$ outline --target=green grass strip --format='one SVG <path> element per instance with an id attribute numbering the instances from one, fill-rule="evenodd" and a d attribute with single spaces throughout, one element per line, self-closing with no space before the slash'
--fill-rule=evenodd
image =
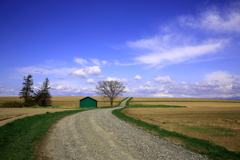
<path id="1" fill-rule="evenodd" d="M 34 148 L 44 137 L 46 133 L 53 123 L 54 123 L 64 117 L 72 114 L 80 112 L 85 110 L 74 110 L 70 111 L 65 111 L 61 112 L 49 113 L 32 116 L 27 117 L 20 119 L 18 119 L 5 125 L 0 127 L 0 159 L 3 160 L 30 160 L 35 158 L 34 153 Z"/>
<path id="2" fill-rule="evenodd" d="M 140 128 L 155 134 L 161 138 L 172 138 L 181 140 L 185 145 L 183 146 L 187 149 L 200 154 L 208 156 L 208 158 L 215 160 L 230 159 L 240 159 L 240 152 L 229 151 L 229 150 L 224 147 L 215 144 L 209 141 L 192 137 L 175 132 L 166 130 L 159 127 L 159 126 L 142 121 L 133 118 L 128 116 L 121 112 L 128 107 L 124 107 L 126 108 L 123 108 L 112 111 L 113 114 L 119 118 L 125 121 L 133 124 L 139 127 Z"/>

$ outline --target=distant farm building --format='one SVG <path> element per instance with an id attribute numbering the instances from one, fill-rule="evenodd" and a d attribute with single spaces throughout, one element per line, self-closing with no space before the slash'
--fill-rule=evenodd
<path id="1" fill-rule="evenodd" d="M 84 108 L 97 107 L 97 100 L 94 99 L 88 96 L 89 97 L 86 97 L 80 100 L 79 105 L 81 108 Z"/>

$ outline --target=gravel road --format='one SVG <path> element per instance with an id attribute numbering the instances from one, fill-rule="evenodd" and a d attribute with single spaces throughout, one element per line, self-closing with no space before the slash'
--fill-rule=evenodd
<path id="1" fill-rule="evenodd" d="M 111 109 L 100 109 L 81 112 L 64 118 L 57 123 L 48 137 L 45 147 L 45 151 L 47 156 L 55 160 L 110 160 L 155 160 L 159 159 L 164 160 L 176 159 L 187 160 L 208 159 L 200 155 L 189 151 L 168 141 L 160 139 L 157 137 L 139 129 L 132 125 L 118 119 L 111 113 L 115 108 Z M 121 107 L 125 106 L 125 101 L 119 106 Z"/>

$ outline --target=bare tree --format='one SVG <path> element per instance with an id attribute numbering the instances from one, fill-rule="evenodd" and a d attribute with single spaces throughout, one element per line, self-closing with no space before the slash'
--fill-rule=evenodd
<path id="1" fill-rule="evenodd" d="M 100 96 L 102 97 L 106 97 L 109 98 L 111 106 L 113 106 L 113 102 L 115 98 L 125 92 L 125 87 L 122 82 L 114 81 L 99 81 L 96 83 L 98 83 L 95 89 L 96 89 L 96 93 Z"/>

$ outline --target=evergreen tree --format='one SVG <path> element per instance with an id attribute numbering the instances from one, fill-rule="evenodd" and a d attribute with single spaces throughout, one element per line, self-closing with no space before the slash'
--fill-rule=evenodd
<path id="1" fill-rule="evenodd" d="M 38 105 L 43 106 L 51 105 L 51 95 L 49 91 L 50 87 L 48 78 L 47 77 L 43 83 L 42 87 L 40 87 L 40 91 L 39 89 L 35 94 L 35 100 Z"/>
<path id="2" fill-rule="evenodd" d="M 19 97 L 24 99 L 24 103 L 25 102 L 32 100 L 32 95 L 34 92 L 32 87 L 33 83 L 32 75 L 28 75 L 26 78 L 24 75 L 24 81 L 26 81 L 21 84 L 23 84 L 23 88 L 21 90 L 19 94 Z"/>

